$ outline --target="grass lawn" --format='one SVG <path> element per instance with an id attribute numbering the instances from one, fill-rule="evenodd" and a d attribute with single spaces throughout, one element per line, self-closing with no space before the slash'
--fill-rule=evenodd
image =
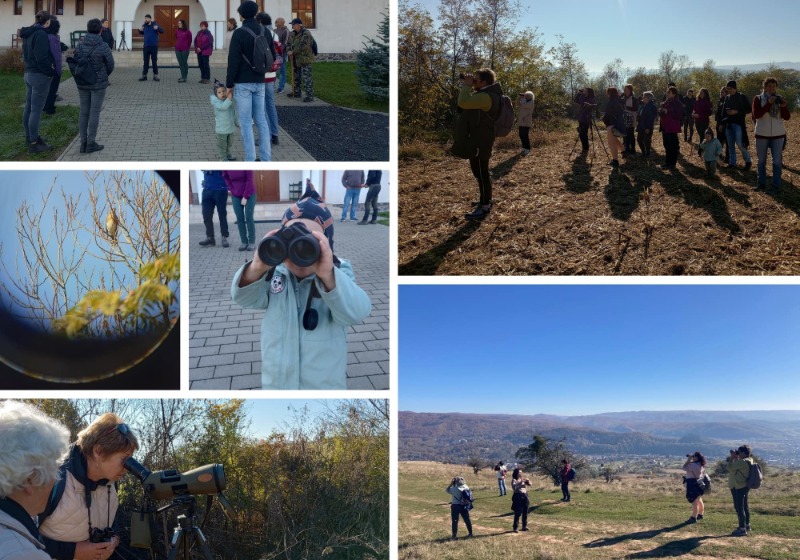
<path id="1" fill-rule="evenodd" d="M 379 212 L 378 216 L 379 216 L 377 223 L 384 225 L 389 226 L 390 222 L 390 215 L 388 211 L 384 212 Z"/>
<path id="2" fill-rule="evenodd" d="M 356 73 L 357 66 L 355 62 L 318 62 L 313 65 L 313 72 L 315 96 L 329 103 L 342 107 L 388 113 L 389 109 L 389 100 L 376 100 L 368 98 L 361 91 Z"/>
<path id="3" fill-rule="evenodd" d="M 26 91 L 23 75 L 14 73 L 0 72 L 0 95 L 5 101 L 0 106 L 0 156 L 1 161 L 52 161 L 72 140 L 78 134 L 78 107 L 57 106 L 56 114 L 52 116 L 43 114 L 41 119 L 40 136 L 49 144 L 53 146 L 53 151 L 41 154 L 29 155 L 25 143 L 22 121 Z M 66 70 L 62 76 L 62 82 L 71 76 Z"/>

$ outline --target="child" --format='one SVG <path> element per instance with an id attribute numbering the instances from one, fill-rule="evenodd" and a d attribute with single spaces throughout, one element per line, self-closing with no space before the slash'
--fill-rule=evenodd
<path id="1" fill-rule="evenodd" d="M 698 148 L 698 153 L 704 157 L 705 165 L 707 173 L 707 177 L 714 179 L 717 165 L 717 157 L 721 154 L 723 149 L 721 143 L 714 136 L 713 130 L 709 127 L 705 133 L 705 140 L 701 142 Z"/>
<path id="2" fill-rule="evenodd" d="M 215 130 L 217 141 L 217 146 L 221 161 L 234 161 L 235 159 L 230 152 L 233 134 L 235 127 L 235 111 L 233 101 L 227 97 L 227 88 L 220 82 L 215 79 L 214 86 L 214 94 L 210 95 L 210 100 L 215 113 Z"/>
<path id="3" fill-rule="evenodd" d="M 657 109 L 653 101 L 655 95 L 650 91 L 646 91 L 643 95 L 641 104 L 638 110 L 638 115 L 637 130 L 638 134 L 637 141 L 644 158 L 649 158 L 651 151 L 652 138 L 655 121 L 657 114 Z"/>
<path id="4" fill-rule="evenodd" d="M 301 199 L 288 208 L 283 217 L 283 224 L 287 229 L 302 223 L 316 240 L 319 247 L 319 257 L 312 265 L 302 266 L 289 258 L 274 266 L 267 265 L 259 256 L 258 246 L 252 260 L 239 269 L 232 280 L 231 293 L 233 301 L 245 308 L 265 310 L 261 329 L 262 389 L 347 389 L 347 344 L 346 335 L 348 327 L 362 322 L 371 312 L 370 297 L 356 283 L 351 264 L 333 255 L 333 217 L 320 197 L 312 188 L 308 188 Z M 265 238 L 276 235 L 282 230 L 276 229 L 268 233 Z"/>

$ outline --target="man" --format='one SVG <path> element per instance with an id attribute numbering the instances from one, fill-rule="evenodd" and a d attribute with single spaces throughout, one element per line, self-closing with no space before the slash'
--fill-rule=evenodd
<path id="1" fill-rule="evenodd" d="M 746 146 L 743 140 L 743 135 L 746 134 L 745 127 L 745 116 L 753 111 L 750 104 L 745 96 L 737 91 L 737 85 L 736 81 L 732 80 L 727 83 L 728 94 L 724 101 L 724 108 L 723 113 L 725 116 L 726 134 L 729 151 L 729 161 L 728 168 L 736 168 L 736 146 L 738 145 L 742 153 L 743 158 L 745 162 L 744 171 L 748 170 L 752 167 L 751 159 Z"/>
<path id="2" fill-rule="evenodd" d="M 51 80 L 55 74 L 55 61 L 51 50 L 49 38 L 46 29 L 50 24 L 50 14 L 46 11 L 39 11 L 35 17 L 35 22 L 33 26 L 22 28 L 20 34 L 23 44 L 24 80 L 26 88 L 26 99 L 23 114 L 23 124 L 29 153 L 34 154 L 44 152 L 52 149 L 39 135 L 39 130 L 41 115 L 49 93 Z"/>
<path id="3" fill-rule="evenodd" d="M 786 139 L 786 129 L 783 121 L 791 118 L 786 99 L 777 95 L 777 80 L 773 77 L 769 77 L 764 80 L 762 94 L 753 98 L 752 111 L 755 122 L 755 133 L 758 163 L 757 167 L 758 175 L 758 182 L 756 190 L 766 190 L 766 165 L 767 151 L 771 151 L 773 172 L 772 183 L 772 191 L 777 194 L 781 185 L 782 163 L 782 153 Z"/>
<path id="4" fill-rule="evenodd" d="M 115 47 L 115 43 L 113 35 L 110 29 L 110 23 L 108 19 L 104 18 L 101 20 L 102 28 L 100 36 L 102 40 L 108 45 L 112 52 L 114 51 Z"/>
<path id="5" fill-rule="evenodd" d="M 144 62 L 142 76 L 138 81 L 146 81 L 150 63 L 152 59 L 153 75 L 153 81 L 159 81 L 157 61 L 159 35 L 165 31 L 152 19 L 150 14 L 146 14 L 144 23 L 139 29 L 139 33 L 144 36 L 143 51 Z"/>
<path id="6" fill-rule="evenodd" d="M 289 37 L 289 30 L 285 25 L 285 18 L 278 18 L 275 22 L 275 31 L 278 37 L 281 47 L 281 52 L 284 53 L 282 64 L 279 73 L 279 80 L 277 92 L 279 93 L 283 93 L 285 87 L 286 79 L 287 49 Z"/>
<path id="7" fill-rule="evenodd" d="M 229 248 L 228 238 L 229 234 L 227 219 L 227 207 L 228 189 L 222 171 L 203 171 L 204 177 L 202 184 L 202 200 L 201 198 L 203 220 L 206 230 L 206 239 L 199 242 L 200 246 L 206 247 L 215 246 L 215 239 L 213 221 L 214 208 L 217 208 L 222 239 L 222 247 Z"/>
<path id="8" fill-rule="evenodd" d="M 684 115 L 682 124 L 683 128 L 684 140 L 686 142 L 690 142 L 693 140 L 694 128 L 694 120 L 691 115 L 694 111 L 694 104 L 696 99 L 695 94 L 693 89 L 689 89 L 686 96 L 683 100 L 684 108 Z"/>
<path id="9" fill-rule="evenodd" d="M 578 132 L 583 151 L 588 153 L 589 147 L 589 130 L 592 125 L 593 113 L 596 109 L 596 102 L 594 90 L 590 87 L 580 89 L 576 95 L 574 101 L 579 107 L 578 118 Z"/>
<path id="10" fill-rule="evenodd" d="M 344 171 L 341 181 L 343 186 L 346 190 L 342 210 L 341 221 L 344 222 L 347 216 L 348 204 L 350 208 L 350 221 L 356 221 L 356 215 L 360 190 L 364 185 L 364 172 L 359 170 Z"/>
<path id="11" fill-rule="evenodd" d="M 288 208 L 283 217 L 283 227 L 303 224 L 319 246 L 319 259 L 310 266 L 300 266 L 289 258 L 272 268 L 261 260 L 257 249 L 252 260 L 237 271 L 232 281 L 231 292 L 233 301 L 246 308 L 265 309 L 261 330 L 262 389 L 347 389 L 347 349 L 346 332 L 348 327 L 360 323 L 369 315 L 371 308 L 369 296 L 356 283 L 351 264 L 333 255 L 333 217 L 317 193 L 309 188 L 303 198 Z M 268 232 L 267 237 L 274 236 L 280 229 Z"/>
<path id="12" fill-rule="evenodd" d="M 367 173 L 366 186 L 368 187 L 368 191 L 365 202 L 365 216 L 359 225 L 376 224 L 378 213 L 378 196 L 381 190 L 381 184 L 382 172 L 379 170 L 372 170 Z M 372 205 L 373 213 L 372 220 L 369 222 L 367 221 L 370 211 L 370 205 Z"/>
<path id="13" fill-rule="evenodd" d="M 245 154 L 245 161 L 255 161 L 255 141 L 253 133 L 253 121 L 257 127 L 259 136 L 259 155 L 261 161 L 269 161 L 271 157 L 271 136 L 265 112 L 265 93 L 264 72 L 257 71 L 256 65 L 260 62 L 253 60 L 256 37 L 266 37 L 270 47 L 274 48 L 264 29 L 255 19 L 258 12 L 258 5 L 253 0 L 246 0 L 237 8 L 242 25 L 233 31 L 229 48 L 226 84 L 228 91 L 228 97 L 235 100 Z"/>
<path id="14" fill-rule="evenodd" d="M 289 93 L 289 97 L 302 98 L 301 85 L 306 95 L 303 99 L 304 102 L 312 102 L 314 97 L 312 67 L 315 56 L 313 50 L 313 46 L 314 40 L 310 32 L 304 29 L 302 19 L 296 18 L 291 21 L 292 29 L 288 56 L 292 59 L 294 74 L 293 93 Z"/>
<path id="15" fill-rule="evenodd" d="M 492 188 L 489 170 L 489 163 L 495 138 L 494 122 L 498 117 L 503 93 L 499 83 L 495 82 L 495 72 L 490 69 L 480 69 L 475 75 L 469 74 L 465 75 L 457 103 L 462 112 L 456 127 L 455 136 L 452 152 L 457 157 L 469 159 L 472 172 L 478 182 L 480 197 L 477 207 L 471 212 L 464 215 L 469 219 L 481 219 L 488 215 L 492 206 Z"/>

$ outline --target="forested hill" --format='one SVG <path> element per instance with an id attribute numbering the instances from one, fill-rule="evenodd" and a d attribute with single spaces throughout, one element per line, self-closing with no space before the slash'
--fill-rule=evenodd
<path id="1" fill-rule="evenodd" d="M 799 455 L 792 443 L 800 440 L 800 411 L 728 412 L 677 411 L 673 412 L 630 412 L 568 417 L 545 415 L 521 415 L 399 412 L 399 459 L 463 462 L 472 454 L 488 460 L 512 459 L 517 449 L 530 443 L 535 432 L 553 439 L 565 438 L 568 447 L 579 454 L 610 458 L 638 455 L 658 455 L 679 456 L 702 446 L 710 455 L 722 455 L 732 444 L 747 442 L 782 463 L 792 463 L 791 457 Z"/>

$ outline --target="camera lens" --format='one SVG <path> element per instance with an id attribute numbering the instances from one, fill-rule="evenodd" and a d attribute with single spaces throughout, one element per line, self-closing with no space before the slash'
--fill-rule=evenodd
<path id="1" fill-rule="evenodd" d="M 316 239 L 309 235 L 306 235 L 292 241 L 289 251 L 289 258 L 297 265 L 303 267 L 312 266 L 319 258 L 320 252 L 319 245 Z"/>
<path id="2" fill-rule="evenodd" d="M 275 266 L 283 262 L 287 256 L 287 248 L 285 243 L 279 234 L 275 234 L 264 239 L 259 243 L 258 250 L 258 254 L 261 261 L 270 266 Z"/>

